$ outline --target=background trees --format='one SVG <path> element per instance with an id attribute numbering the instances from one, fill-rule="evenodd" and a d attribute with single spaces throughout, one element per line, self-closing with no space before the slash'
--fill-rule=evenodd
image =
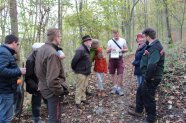
<path id="1" fill-rule="evenodd" d="M 127 39 L 128 45 L 131 50 L 134 50 L 136 45 L 135 40 L 135 35 L 140 32 L 147 27 L 151 27 L 156 29 L 158 37 L 165 45 L 172 44 L 178 42 L 183 42 L 186 40 L 184 36 L 186 33 L 185 15 L 186 9 L 186 0 L 115 0 L 48 0 L 0 0 L 0 42 L 3 42 L 5 35 L 10 33 L 14 33 L 20 37 L 21 43 L 21 59 L 23 62 L 30 52 L 31 46 L 34 42 L 45 42 L 45 36 L 47 28 L 52 27 L 57 27 L 61 30 L 62 34 L 62 42 L 61 44 L 67 56 L 65 63 L 68 69 L 69 68 L 69 64 L 72 57 L 74 53 L 74 49 L 78 46 L 81 41 L 81 37 L 86 34 L 90 35 L 94 38 L 100 39 L 102 46 L 106 47 L 106 43 L 112 36 L 112 29 L 119 29 L 121 36 Z"/>

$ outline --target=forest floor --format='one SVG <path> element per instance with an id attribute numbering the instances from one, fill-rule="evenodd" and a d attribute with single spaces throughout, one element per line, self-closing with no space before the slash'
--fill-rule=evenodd
<path id="1" fill-rule="evenodd" d="M 133 77 L 133 67 L 131 64 L 134 58 L 134 54 L 129 54 L 124 59 L 125 69 L 124 78 L 123 82 L 124 96 L 121 96 L 110 94 L 111 89 L 112 85 L 109 75 L 106 76 L 106 80 L 104 86 L 107 92 L 107 96 L 103 98 L 99 97 L 95 94 L 96 92 L 96 86 L 97 82 L 96 77 L 94 73 L 91 74 L 89 86 L 94 94 L 94 95 L 87 98 L 90 103 L 89 105 L 85 105 L 82 110 L 78 110 L 75 105 L 74 99 L 74 95 L 75 91 L 74 87 L 70 87 L 70 92 L 69 96 L 65 97 L 62 108 L 62 123 L 141 123 L 145 120 L 145 116 L 140 118 L 134 117 L 128 114 L 129 106 L 130 104 L 134 104 L 135 100 L 136 86 L 136 80 L 134 75 Z M 172 62 L 169 59 L 168 69 L 166 73 L 165 71 L 164 79 L 161 84 L 157 91 L 156 99 L 157 103 L 157 123 L 186 123 L 186 94 L 183 93 L 182 83 L 185 81 L 186 83 L 186 47 L 184 47 L 184 50 L 181 50 L 183 58 L 181 56 L 177 59 L 172 59 Z M 22 122 L 29 123 L 31 122 L 31 111 L 28 110 L 25 105 L 22 117 Z M 41 110 L 42 118 L 47 120 L 47 112 L 46 107 L 43 103 Z M 178 61 L 180 64 L 176 66 L 173 63 Z M 166 57 L 172 57 L 171 54 Z"/>

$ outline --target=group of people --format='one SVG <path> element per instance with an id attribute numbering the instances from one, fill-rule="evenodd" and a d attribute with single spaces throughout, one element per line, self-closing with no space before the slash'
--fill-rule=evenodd
<path id="1" fill-rule="evenodd" d="M 40 109 L 42 100 L 47 104 L 48 114 L 48 123 L 61 123 L 61 102 L 63 101 L 64 95 L 68 95 L 69 91 L 64 72 L 62 61 L 65 57 L 65 55 L 60 47 L 61 35 L 59 29 L 55 28 L 49 28 L 47 31 L 47 42 L 35 44 L 32 47 L 32 51 L 26 62 L 26 68 L 21 68 L 16 64 L 16 60 L 13 55 L 18 52 L 19 46 L 19 39 L 14 35 L 6 35 L 4 44 L 0 48 L 0 123 L 10 123 L 13 117 L 14 107 L 14 96 L 17 86 L 17 80 L 21 75 L 25 75 L 26 91 L 33 95 L 31 100 L 32 108 L 32 115 L 33 123 L 44 123 L 40 116 Z M 112 94 L 116 94 L 120 96 L 124 96 L 123 85 L 122 87 L 124 69 L 123 54 L 128 51 L 127 43 L 125 39 L 121 38 L 118 30 L 114 30 L 112 39 L 108 41 L 106 52 L 109 56 L 109 61 L 107 66 L 106 56 L 102 47 L 101 47 L 98 39 L 93 39 L 88 35 L 83 36 L 81 45 L 76 50 L 74 57 L 72 58 L 71 67 L 75 74 L 76 79 L 75 102 L 77 109 L 81 109 L 83 104 L 90 104 L 86 97 L 86 93 L 89 80 L 89 76 L 91 73 L 91 67 L 94 66 L 93 70 L 95 71 L 98 80 L 97 95 L 105 98 L 107 94 L 104 88 L 104 77 L 108 70 L 114 86 L 110 89 Z M 156 121 L 156 115 L 155 92 L 157 87 L 161 81 L 163 73 L 164 57 L 164 51 L 160 42 L 156 37 L 156 32 L 151 28 L 147 28 L 141 33 L 137 35 L 138 48 L 136 51 L 135 59 L 132 63 L 135 67 L 135 75 L 137 75 L 138 85 L 136 96 L 136 103 L 135 110 L 129 110 L 129 114 L 137 116 L 141 116 L 145 107 L 147 115 L 147 121 L 150 123 Z"/>

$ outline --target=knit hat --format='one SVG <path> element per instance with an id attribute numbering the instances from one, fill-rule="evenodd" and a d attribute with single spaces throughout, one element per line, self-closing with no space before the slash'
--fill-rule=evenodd
<path id="1" fill-rule="evenodd" d="M 36 50 L 41 47 L 41 46 L 45 44 L 46 43 L 37 43 L 39 42 L 35 43 L 32 45 L 32 49 L 35 50 Z"/>
<path id="2" fill-rule="evenodd" d="M 142 33 L 138 33 L 136 37 L 136 40 L 141 39 L 143 38 Z"/>
<path id="3" fill-rule="evenodd" d="M 85 42 L 89 40 L 93 40 L 92 39 L 89 35 L 86 35 L 82 37 L 82 41 Z"/>

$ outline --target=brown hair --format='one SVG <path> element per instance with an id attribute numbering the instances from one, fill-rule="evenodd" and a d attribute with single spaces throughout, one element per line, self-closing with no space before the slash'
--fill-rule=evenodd
<path id="1" fill-rule="evenodd" d="M 120 32 L 116 29 L 115 28 L 112 32 L 115 34 Z"/>
<path id="2" fill-rule="evenodd" d="M 59 29 L 55 28 L 49 28 L 47 31 L 47 40 L 51 42 L 52 40 L 53 42 L 53 39 L 57 36 L 59 36 Z"/>
<path id="3" fill-rule="evenodd" d="M 99 42 L 99 40 L 97 39 L 92 39 L 92 42 L 91 47 L 95 49 L 98 48 Z"/>

